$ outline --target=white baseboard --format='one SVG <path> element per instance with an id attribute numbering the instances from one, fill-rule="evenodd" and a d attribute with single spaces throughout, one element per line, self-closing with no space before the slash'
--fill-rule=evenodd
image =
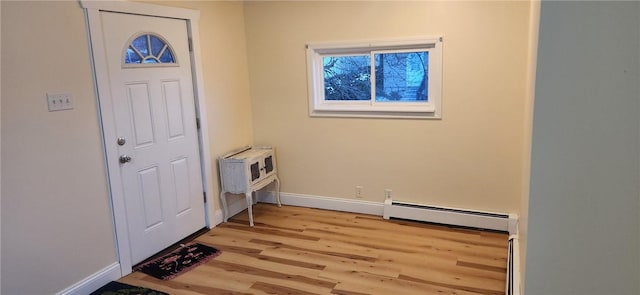
<path id="1" fill-rule="evenodd" d="M 114 262 L 114 263 L 93 274 L 89 276 L 69 287 L 55 294 L 58 295 L 84 295 L 89 294 L 110 282 L 117 279 L 121 278 L 121 271 L 119 262 Z"/>
<path id="2" fill-rule="evenodd" d="M 280 193 L 280 197 L 282 205 L 287 205 L 304 207 L 340 211 L 374 215 L 383 216 L 383 203 L 359 200 L 354 200 L 337 198 L 308 195 L 287 193 Z M 276 203 L 275 196 L 273 192 L 258 192 L 258 199 L 260 202 L 271 203 Z"/>
<path id="3" fill-rule="evenodd" d="M 213 221 L 212 227 L 209 228 L 212 228 L 222 223 L 223 223 L 223 213 L 221 209 L 216 209 L 214 213 L 212 221 Z"/>
<path id="4" fill-rule="evenodd" d="M 512 212 L 509 216 L 508 231 L 510 235 L 517 235 L 519 226 L 518 227 L 519 217 L 517 214 L 513 213 Z"/>
<path id="5" fill-rule="evenodd" d="M 514 234 L 509 237 L 511 244 L 509 248 L 507 270 L 506 291 L 506 295 L 518 295 L 522 294 L 521 274 L 520 269 L 520 253 L 518 235 Z"/>

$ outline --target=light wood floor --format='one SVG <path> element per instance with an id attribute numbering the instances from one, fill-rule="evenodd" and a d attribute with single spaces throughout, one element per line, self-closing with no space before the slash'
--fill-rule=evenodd
<path id="1" fill-rule="evenodd" d="M 365 215 L 287 206 L 279 208 L 269 204 L 259 204 L 254 207 L 255 228 L 249 227 L 247 213 L 243 212 L 199 237 L 195 241 L 223 250 L 222 254 L 206 263 L 171 280 L 163 281 L 138 272 L 122 278 L 121 282 L 151 288 L 173 294 L 394 294 L 504 294 L 506 274 L 507 234 L 461 229 L 396 220 L 387 221 L 378 216 Z"/>

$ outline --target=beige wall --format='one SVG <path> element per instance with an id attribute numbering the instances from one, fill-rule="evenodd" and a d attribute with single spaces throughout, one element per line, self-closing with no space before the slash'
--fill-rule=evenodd
<path id="1" fill-rule="evenodd" d="M 54 294 L 116 261 L 100 133 L 96 111 L 96 105 L 83 12 L 76 2 L 2 2 L 2 109 L 2 202 L 1 207 L 2 229 L 2 294 Z M 47 112 L 46 95 L 48 91 L 65 91 L 73 94 L 75 109 L 70 111 Z"/>
<path id="2" fill-rule="evenodd" d="M 279 171 L 285 192 L 354 199 L 355 185 L 363 186 L 364 200 L 382 202 L 385 188 L 393 189 L 395 199 L 422 203 L 489 211 L 518 212 L 522 188 L 523 136 L 526 88 L 529 2 L 333 2 L 246 2 L 245 17 L 253 109 L 254 138 L 256 143 L 274 145 L 278 150 Z M 308 111 L 305 44 L 313 42 L 395 38 L 409 35 L 444 35 L 443 120 L 309 118 Z"/>
<path id="3" fill-rule="evenodd" d="M 53 294 L 89 276 L 116 261 L 114 241 L 96 105 L 83 11 L 76 1 L 50 2 L 2 2 L 2 102 L 1 106 L 2 160 L 2 289 L 1 294 Z M 230 149 L 252 143 L 252 120 L 249 93 L 242 2 L 160 2 L 164 4 L 201 10 L 200 33 L 204 79 L 214 177 L 213 199 L 217 205 L 217 171 L 215 158 Z M 75 110 L 60 112 L 47 112 L 45 94 L 49 91 L 65 91 L 74 94 Z"/>

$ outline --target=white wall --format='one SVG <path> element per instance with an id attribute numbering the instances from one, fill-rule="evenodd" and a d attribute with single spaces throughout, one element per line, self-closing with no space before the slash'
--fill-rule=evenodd
<path id="1" fill-rule="evenodd" d="M 522 187 L 522 167 L 527 65 L 529 2 L 388 1 L 257 1 L 245 3 L 245 13 L 255 139 L 255 143 L 273 145 L 277 148 L 279 169 L 283 191 L 288 192 L 350 199 L 355 198 L 355 185 L 364 186 L 362 193 L 365 200 L 383 202 L 385 188 L 394 190 L 394 199 L 437 205 L 502 212 L 518 212 Z M 305 44 L 313 42 L 363 40 L 437 35 L 444 35 L 443 119 L 439 120 L 309 118 L 308 111 Z"/>
<path id="2" fill-rule="evenodd" d="M 639 194 L 640 188 L 640 2 L 542 2 L 541 12 L 532 145 L 531 189 L 530 193 L 525 294 L 640 294 Z"/>

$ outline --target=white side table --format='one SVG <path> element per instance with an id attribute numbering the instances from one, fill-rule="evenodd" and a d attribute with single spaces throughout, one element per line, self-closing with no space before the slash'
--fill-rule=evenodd
<path id="1" fill-rule="evenodd" d="M 220 198 L 223 211 L 223 215 L 224 222 L 228 222 L 229 214 L 226 199 L 226 193 L 239 194 L 245 194 L 248 210 L 250 226 L 254 226 L 252 213 L 253 193 L 273 182 L 276 184 L 276 199 L 278 207 L 281 207 L 280 196 L 280 182 L 277 173 L 274 148 L 268 147 L 247 147 L 240 150 L 225 155 L 219 159 L 219 165 L 221 180 L 221 187 Z"/>

